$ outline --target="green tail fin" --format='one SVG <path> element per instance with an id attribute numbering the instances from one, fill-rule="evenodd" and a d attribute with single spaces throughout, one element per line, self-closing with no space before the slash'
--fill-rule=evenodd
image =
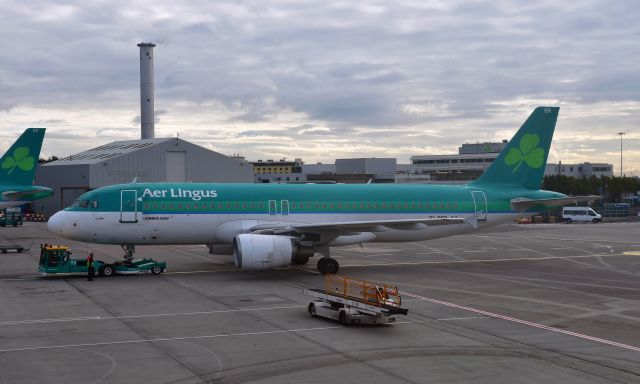
<path id="1" fill-rule="evenodd" d="M 469 184 L 478 187 L 485 185 L 512 185 L 521 186 L 532 189 L 540 189 L 550 147 L 560 107 L 537 107 L 492 164 L 481 177 Z"/>
<path id="2" fill-rule="evenodd" d="M 28 128 L 9 149 L 0 160 L 0 183 L 26 185 L 32 185 L 36 169 L 45 132 L 45 128 Z"/>

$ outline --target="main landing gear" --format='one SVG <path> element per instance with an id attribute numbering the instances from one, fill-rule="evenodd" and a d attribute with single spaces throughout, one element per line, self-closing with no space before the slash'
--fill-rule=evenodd
<path id="1" fill-rule="evenodd" d="M 330 248 L 327 246 L 323 246 L 315 248 L 315 251 L 323 256 L 319 259 L 317 263 L 317 269 L 320 273 L 324 275 L 331 274 L 337 274 L 339 269 L 339 265 L 338 261 L 330 257 Z"/>
<path id="2" fill-rule="evenodd" d="M 330 257 L 323 257 L 318 260 L 317 267 L 318 271 L 322 274 L 326 275 L 327 274 L 337 274 L 339 269 L 339 263 L 334 259 Z"/>

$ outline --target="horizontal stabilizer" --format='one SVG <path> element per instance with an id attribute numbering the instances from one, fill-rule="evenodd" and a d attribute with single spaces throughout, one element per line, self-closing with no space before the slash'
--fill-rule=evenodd
<path id="1" fill-rule="evenodd" d="M 26 190 L 18 191 L 8 191 L 2 192 L 2 198 L 6 201 L 25 201 L 50 196 L 53 194 L 53 190 L 51 188 L 43 187 L 32 187 Z"/>
<path id="2" fill-rule="evenodd" d="M 520 212 L 524 212 L 534 207 L 539 206 L 550 208 L 573 204 L 580 202 L 599 200 L 602 197 L 595 195 L 589 195 L 587 196 L 577 196 L 561 198 L 543 199 L 530 199 L 521 197 L 512 199 L 510 202 L 511 209 Z"/>

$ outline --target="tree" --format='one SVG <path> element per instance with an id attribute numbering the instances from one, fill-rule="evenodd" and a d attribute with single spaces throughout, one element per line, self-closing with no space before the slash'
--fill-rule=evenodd
<path id="1" fill-rule="evenodd" d="M 39 164 L 42 164 L 52 162 L 60 159 L 58 157 L 54 155 L 46 159 L 42 158 L 41 157 L 38 161 Z"/>

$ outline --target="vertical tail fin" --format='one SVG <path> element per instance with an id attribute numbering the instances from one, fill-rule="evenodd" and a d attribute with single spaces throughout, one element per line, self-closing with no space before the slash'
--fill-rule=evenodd
<path id="1" fill-rule="evenodd" d="M 481 177 L 469 184 L 478 187 L 485 185 L 512 185 L 521 186 L 532 189 L 540 189 L 548 155 L 560 107 L 537 107 L 492 164 Z"/>
<path id="2" fill-rule="evenodd" d="M 0 183 L 6 183 L 24 185 L 32 185 L 36 169 L 45 132 L 45 128 L 28 128 L 0 159 Z"/>

